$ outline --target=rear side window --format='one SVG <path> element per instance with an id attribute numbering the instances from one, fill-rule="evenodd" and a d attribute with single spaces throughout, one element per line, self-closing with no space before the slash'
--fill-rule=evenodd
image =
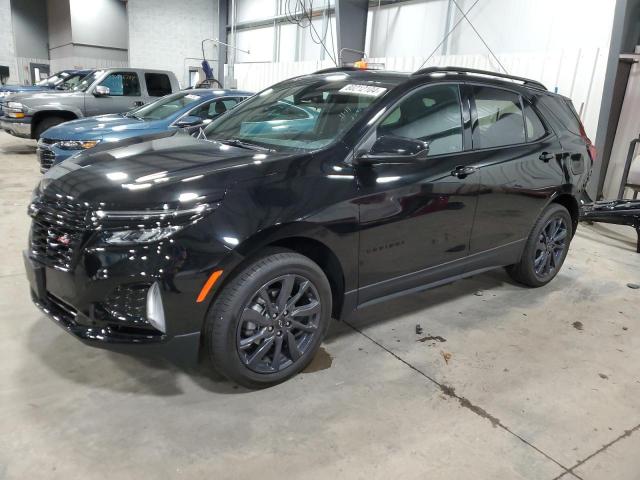
<path id="1" fill-rule="evenodd" d="M 474 148 L 489 148 L 524 143 L 526 139 L 525 134 L 523 115 L 521 107 L 520 96 L 510 91 L 482 86 L 474 86 L 473 90 L 475 101 L 477 117 L 473 127 L 473 142 Z"/>
<path id="2" fill-rule="evenodd" d="M 537 114 L 533 109 L 528 103 L 524 102 L 525 123 L 527 136 L 527 139 L 529 142 L 538 140 L 546 135 L 546 130 L 542 122 Z"/>
<path id="3" fill-rule="evenodd" d="M 106 77 L 101 83 L 100 85 L 108 87 L 110 90 L 109 96 L 141 96 L 139 79 L 135 72 L 114 72 Z"/>
<path id="4" fill-rule="evenodd" d="M 171 85 L 169 77 L 165 74 L 155 73 L 145 73 L 145 80 L 149 96 L 159 97 L 167 95 L 172 92 Z"/>
<path id="5" fill-rule="evenodd" d="M 389 135 L 402 137 L 429 142 L 429 155 L 435 155 L 458 152 L 462 150 L 462 123 L 458 87 L 454 85 L 434 85 L 419 90 L 411 94 L 389 113 L 379 126 L 377 136 Z"/>

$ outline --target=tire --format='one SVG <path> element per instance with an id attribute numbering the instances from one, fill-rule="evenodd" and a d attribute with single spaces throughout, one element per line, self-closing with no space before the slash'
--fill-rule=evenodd
<path id="1" fill-rule="evenodd" d="M 540 287 L 546 285 L 557 275 L 563 264 L 567 254 L 573 234 L 573 225 L 571 216 L 566 208 L 562 205 L 553 203 L 544 210 L 534 226 L 527 240 L 521 259 L 517 264 L 507 267 L 507 271 L 514 280 L 522 284 L 532 287 Z"/>
<path id="2" fill-rule="evenodd" d="M 66 119 L 61 117 L 55 116 L 44 117 L 41 121 L 37 122 L 39 123 L 35 126 L 34 133 L 34 139 L 39 140 L 43 132 L 52 127 L 67 121 Z"/>
<path id="3" fill-rule="evenodd" d="M 310 363 L 319 348 L 328 328 L 332 309 L 332 295 L 327 277 L 317 264 L 303 255 L 283 249 L 270 249 L 236 274 L 223 287 L 209 310 L 204 327 L 204 341 L 208 356 L 215 369 L 232 381 L 249 388 L 264 388 L 278 384 L 296 375 Z M 283 287 L 288 294 L 280 297 Z"/>

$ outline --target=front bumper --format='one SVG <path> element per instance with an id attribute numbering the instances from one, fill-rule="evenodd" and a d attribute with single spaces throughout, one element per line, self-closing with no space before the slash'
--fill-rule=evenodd
<path id="1" fill-rule="evenodd" d="M 31 139 L 31 118 L 17 119 L 13 119 L 5 116 L 0 118 L 0 129 L 12 135 L 23 138 Z"/>
<path id="2" fill-rule="evenodd" d="M 172 291 L 164 292 L 163 299 L 167 320 L 166 334 L 143 322 L 133 321 L 105 307 L 105 300 L 113 291 L 134 280 L 134 284 L 140 280 L 123 276 L 105 279 L 99 279 L 86 273 L 85 269 L 79 266 L 73 272 L 65 272 L 42 263 L 25 251 L 23 257 L 33 302 L 63 329 L 84 343 L 96 347 L 127 353 L 160 356 L 182 364 L 192 364 L 197 361 L 200 342 L 200 326 L 206 310 L 206 306 L 198 306 L 202 311 L 198 312 L 181 304 L 185 301 L 193 305 L 194 295 L 188 291 L 179 291 L 177 285 L 184 289 L 189 280 L 178 282 L 171 279 L 168 285 Z M 188 323 L 191 314 L 200 314 L 199 322 Z M 163 281 L 163 290 L 168 284 Z"/>

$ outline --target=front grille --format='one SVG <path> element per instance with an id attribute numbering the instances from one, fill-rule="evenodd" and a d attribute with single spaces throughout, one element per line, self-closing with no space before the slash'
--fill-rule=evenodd
<path id="1" fill-rule="evenodd" d="M 33 218 L 30 236 L 31 255 L 46 265 L 66 271 L 72 271 L 76 255 L 80 248 L 87 228 L 87 219 L 89 215 L 89 209 L 84 206 L 60 200 L 44 200 L 40 199 L 29 206 L 29 213 Z"/>
<path id="2" fill-rule="evenodd" d="M 146 299 L 149 285 L 134 285 L 132 286 L 118 286 L 106 299 L 102 305 L 105 311 L 112 317 L 124 323 L 137 326 L 145 326 L 150 324 L 146 318 Z"/>
<path id="3" fill-rule="evenodd" d="M 55 160 L 55 153 L 51 150 L 47 148 L 39 147 L 38 150 L 38 158 L 40 165 L 40 172 L 44 173 L 50 169 L 53 165 Z"/>

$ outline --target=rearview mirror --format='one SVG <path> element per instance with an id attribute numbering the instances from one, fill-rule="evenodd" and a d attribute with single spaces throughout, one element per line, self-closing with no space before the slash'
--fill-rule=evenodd
<path id="1" fill-rule="evenodd" d="M 111 95 L 110 94 L 110 88 L 102 85 L 97 85 L 99 86 L 96 86 L 93 92 L 93 95 L 97 97 L 102 97 Z"/>
<path id="2" fill-rule="evenodd" d="M 187 115 L 176 121 L 175 126 L 182 128 L 194 127 L 203 123 L 202 119 L 200 117 L 191 115 Z"/>
<path id="3" fill-rule="evenodd" d="M 386 161 L 395 161 L 404 159 L 409 160 L 413 159 L 418 160 L 423 160 L 427 158 L 429 149 L 429 143 L 419 140 L 396 136 L 380 136 L 374 143 L 369 152 L 364 153 L 355 158 L 358 163 L 383 163 Z"/>

